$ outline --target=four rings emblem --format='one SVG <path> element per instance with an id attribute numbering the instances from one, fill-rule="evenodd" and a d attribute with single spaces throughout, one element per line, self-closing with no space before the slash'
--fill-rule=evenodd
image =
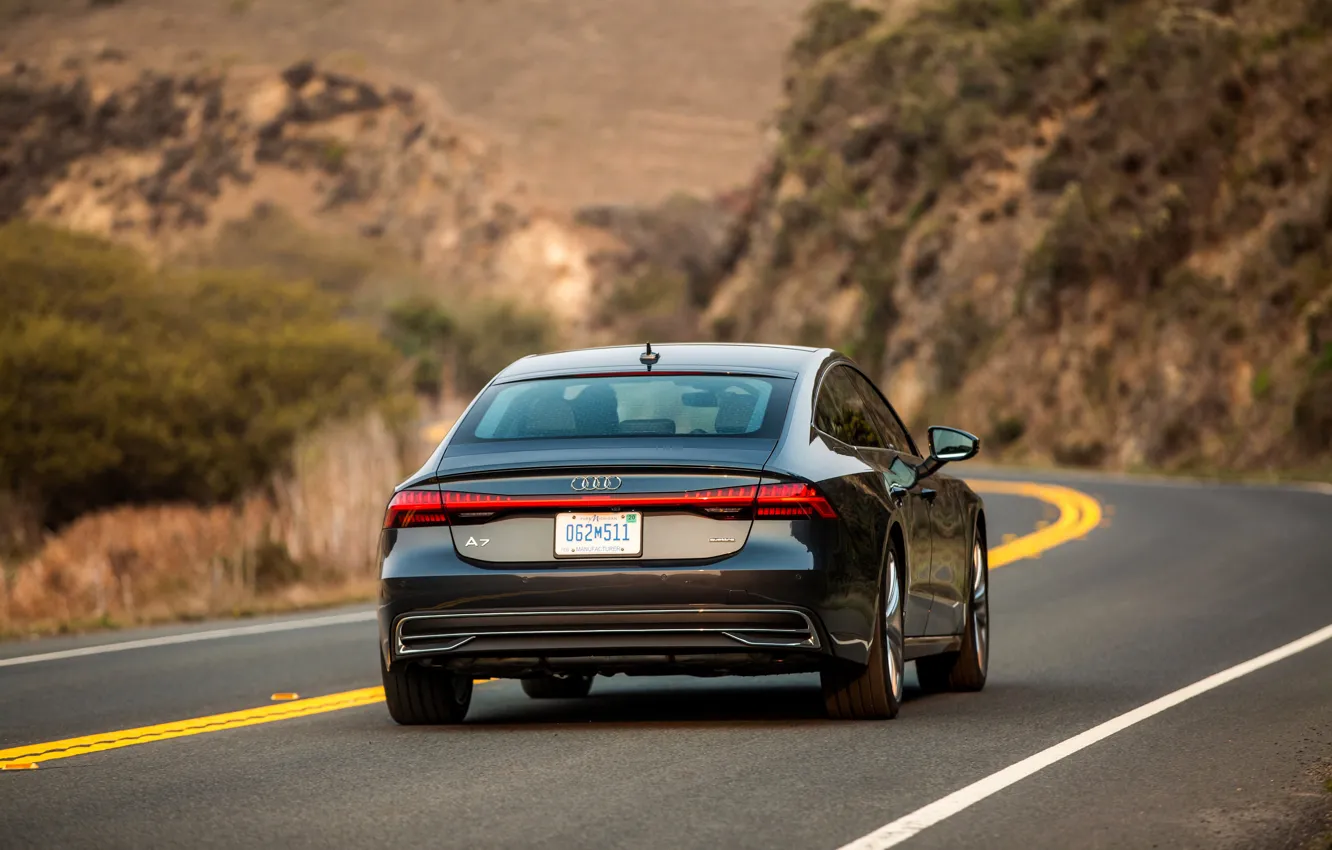
<path id="1" fill-rule="evenodd" d="M 585 476 L 574 478 L 571 482 L 571 489 L 578 491 L 611 491 L 618 490 L 622 485 L 622 479 L 618 476 Z"/>

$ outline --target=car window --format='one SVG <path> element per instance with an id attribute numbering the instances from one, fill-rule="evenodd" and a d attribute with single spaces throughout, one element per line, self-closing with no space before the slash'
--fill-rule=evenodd
<path id="1" fill-rule="evenodd" d="M 900 440 L 901 451 L 917 457 L 921 457 L 920 453 L 906 426 L 891 405 L 885 405 L 890 418 L 894 442 Z"/>
<path id="2" fill-rule="evenodd" d="M 872 383 L 861 373 L 848 369 L 853 383 L 871 420 L 884 438 L 888 448 L 901 452 L 915 455 L 914 446 L 901 422 Z"/>
<path id="3" fill-rule="evenodd" d="M 855 373 L 846 367 L 840 365 L 832 368 L 824 377 L 816 405 L 815 418 L 815 427 L 835 438 L 850 445 L 873 448 L 882 448 L 886 445 L 883 436 L 867 408 L 864 396 L 858 390 L 853 380 Z"/>
<path id="4" fill-rule="evenodd" d="M 459 442 L 596 437 L 705 436 L 777 436 L 784 421 L 792 380 L 781 378 L 735 375 L 645 375 L 536 379 L 492 386 L 484 393 L 460 427 L 454 439 Z"/>

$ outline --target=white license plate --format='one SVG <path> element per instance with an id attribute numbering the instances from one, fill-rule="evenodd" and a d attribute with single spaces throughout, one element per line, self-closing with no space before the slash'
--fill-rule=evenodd
<path id="1" fill-rule="evenodd" d="M 556 516 L 555 529 L 555 553 L 557 557 L 595 557 L 636 556 L 642 553 L 642 514 L 635 512 L 619 513 L 561 513 Z"/>

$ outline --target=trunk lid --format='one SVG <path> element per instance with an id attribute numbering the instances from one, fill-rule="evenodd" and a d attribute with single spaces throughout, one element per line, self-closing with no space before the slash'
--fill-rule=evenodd
<path id="1" fill-rule="evenodd" d="M 573 567 L 705 563 L 733 555 L 744 547 L 754 518 L 753 504 L 774 440 L 692 438 L 655 441 L 612 439 L 528 441 L 496 451 L 494 447 L 473 445 L 449 446 L 438 469 L 438 479 L 459 555 L 480 565 Z"/>

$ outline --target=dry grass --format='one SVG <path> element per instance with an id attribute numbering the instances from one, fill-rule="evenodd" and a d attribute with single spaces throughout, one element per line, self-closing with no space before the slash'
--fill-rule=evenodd
<path id="1" fill-rule="evenodd" d="M 293 474 L 277 483 L 275 527 L 277 538 L 296 563 L 316 565 L 325 573 L 350 580 L 375 579 L 377 542 L 387 496 L 405 474 L 397 440 L 378 416 L 329 427 L 297 446 Z"/>
<path id="2" fill-rule="evenodd" d="M 378 416 L 325 428 L 300 441 L 291 472 L 273 482 L 266 493 L 255 493 L 235 505 L 204 508 L 185 505 L 121 507 L 83 517 L 46 542 L 34 557 L 6 568 L 0 594 L 0 635 L 27 635 L 317 606 L 372 597 L 377 576 L 376 547 L 385 499 L 405 471 L 400 443 Z"/>

